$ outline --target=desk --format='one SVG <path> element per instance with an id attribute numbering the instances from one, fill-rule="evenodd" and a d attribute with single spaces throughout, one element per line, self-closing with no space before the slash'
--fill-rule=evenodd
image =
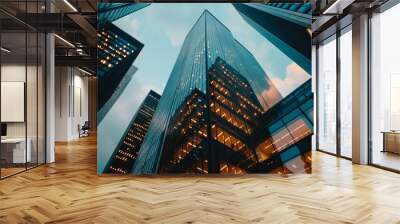
<path id="1" fill-rule="evenodd" d="M 31 162 L 31 140 L 32 139 L 28 138 L 25 143 L 25 138 L 7 138 L 5 139 L 1 139 L 1 148 L 2 152 L 1 153 L 2 159 L 4 159 L 6 163 L 11 163 L 18 164 L 22 163 Z M 25 152 L 25 148 L 26 142 L 28 143 Z"/>
<path id="2" fill-rule="evenodd" d="M 383 134 L 383 152 L 390 152 L 398 154 L 400 154 L 400 131 L 385 131 L 387 132 L 382 132 Z"/>

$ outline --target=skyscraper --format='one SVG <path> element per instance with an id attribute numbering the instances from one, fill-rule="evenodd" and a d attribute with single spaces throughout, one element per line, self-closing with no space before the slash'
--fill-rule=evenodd
<path id="1" fill-rule="evenodd" d="M 207 87 L 209 82 L 207 79 L 207 73 L 212 66 L 220 58 L 247 80 L 261 106 L 262 110 L 266 111 L 276 103 L 281 100 L 281 95 L 251 53 L 237 41 L 233 37 L 231 32 L 222 23 L 206 10 L 199 18 L 191 29 L 186 37 L 174 67 L 172 71 L 161 98 L 153 119 L 139 153 L 133 172 L 138 174 L 143 173 L 156 173 L 159 169 L 159 164 L 161 156 L 167 136 L 165 132 L 168 128 L 171 118 L 175 115 L 177 110 L 187 98 L 196 89 L 207 96 Z M 207 126 L 208 130 L 212 127 Z"/>
<path id="2" fill-rule="evenodd" d="M 313 94 L 311 90 L 311 79 L 309 79 L 276 104 L 269 110 L 262 115 L 252 137 L 253 145 L 258 159 L 258 163 L 249 169 L 249 172 L 264 173 L 268 172 L 285 173 L 311 172 L 311 138 L 313 130 Z"/>
<path id="3" fill-rule="evenodd" d="M 311 8 L 311 3 L 233 3 L 234 7 L 238 10 L 239 14 L 255 29 L 290 58 L 307 72 L 311 75 L 311 25 L 312 21 Z"/>
<path id="4" fill-rule="evenodd" d="M 115 102 L 118 97 L 129 82 L 137 68 L 132 65 L 144 45 L 116 26 L 111 23 L 106 23 L 98 32 L 97 58 L 98 62 L 97 72 L 98 82 L 98 94 L 98 114 L 97 118 L 99 124 Z"/>
<path id="5" fill-rule="evenodd" d="M 98 13 L 97 20 L 98 28 L 102 28 L 102 26 L 108 22 L 112 22 L 123 17 L 128 15 L 134 12 L 150 5 L 150 3 L 98 3 L 97 6 Z"/>
<path id="6" fill-rule="evenodd" d="M 313 95 L 311 91 L 311 80 L 307 81 L 264 113 L 248 81 L 219 57 L 215 62 L 207 72 L 208 87 L 206 93 L 202 92 L 195 88 L 176 110 L 169 123 L 159 165 L 158 173 L 198 173 L 202 174 L 211 173 L 232 174 L 255 173 L 286 173 L 311 172 L 311 141 L 313 122 Z"/>
<path id="7" fill-rule="evenodd" d="M 160 162 L 159 172 L 200 173 L 244 173 L 257 163 L 256 153 L 251 147 L 253 143 L 251 138 L 263 110 L 248 81 L 223 60 L 218 57 L 207 73 L 207 90 L 205 94 L 195 88 L 177 109 L 170 121 L 166 133 L 166 138 Z"/>
<path id="8" fill-rule="evenodd" d="M 103 173 L 116 173 L 125 174 L 130 172 L 135 161 L 139 150 L 147 131 L 152 119 L 154 113 L 157 107 L 160 97 L 160 95 L 155 92 L 151 90 L 146 97 L 138 109 L 136 113 L 133 117 L 128 127 L 114 151 L 105 168 Z"/>

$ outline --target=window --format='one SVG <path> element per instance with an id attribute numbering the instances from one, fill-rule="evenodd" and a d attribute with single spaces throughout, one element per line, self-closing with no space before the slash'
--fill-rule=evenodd
<path id="1" fill-rule="evenodd" d="M 336 66 L 336 36 L 334 36 L 324 43 L 320 44 L 318 50 L 318 88 L 318 103 L 318 149 L 328 152 L 336 154 L 337 142 L 336 133 L 337 135 L 336 110 L 337 91 L 336 84 L 337 80 L 336 79 L 337 75 Z"/>
<path id="2" fill-rule="evenodd" d="M 351 25 L 348 30 L 343 31 L 343 33 L 340 37 L 340 154 L 345 157 L 352 158 L 352 38 Z"/>
<path id="3" fill-rule="evenodd" d="M 398 57 L 398 52 L 400 52 L 400 46 L 399 44 L 400 34 L 396 28 L 400 19 L 400 4 L 399 4 L 379 14 L 375 14 L 371 19 L 371 42 L 371 53 L 371 77 L 370 118 L 371 123 L 370 127 L 371 139 L 372 143 L 370 152 L 371 160 L 373 164 L 397 170 L 400 170 L 400 105 L 399 101 L 400 91 L 400 69 Z"/>

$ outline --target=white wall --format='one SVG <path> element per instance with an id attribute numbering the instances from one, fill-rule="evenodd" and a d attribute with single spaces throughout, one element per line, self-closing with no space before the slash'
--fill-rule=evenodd
<path id="1" fill-rule="evenodd" d="M 7 64 L 1 66 L 1 81 L 18 81 L 25 82 L 25 79 L 26 69 L 25 65 L 13 64 Z M 12 123 L 7 123 L 7 137 L 25 137 L 25 123 L 23 122 L 10 122 Z M 6 110 L 6 108 L 1 108 L 1 110 Z M 30 70 L 29 66 L 27 70 Z"/>
<path id="2" fill-rule="evenodd" d="M 25 64 L 21 65 L 22 64 L 3 64 L 1 67 L 1 81 L 4 82 L 13 81 L 24 82 L 26 83 L 25 77 L 27 71 L 28 77 L 28 83 L 29 87 L 36 86 L 36 81 L 31 78 L 32 73 L 36 76 L 36 67 L 30 66 L 25 67 Z M 27 88 L 27 106 L 29 107 L 27 115 L 28 122 L 36 122 L 37 117 L 35 113 L 31 113 L 31 111 L 36 111 L 36 88 Z M 7 122 L 7 137 L 25 137 L 25 122 Z M 36 130 L 36 126 L 28 124 L 28 130 L 30 126 L 31 127 Z M 8 108 L 1 108 L 2 110 L 6 110 Z M 29 136 L 29 129 L 28 131 L 28 138 Z"/>
<path id="3" fill-rule="evenodd" d="M 88 119 L 88 78 L 81 72 L 77 69 L 72 67 L 56 67 L 56 80 L 55 87 L 56 85 L 55 98 L 55 141 L 67 141 L 79 138 L 78 125 L 83 125 Z"/>

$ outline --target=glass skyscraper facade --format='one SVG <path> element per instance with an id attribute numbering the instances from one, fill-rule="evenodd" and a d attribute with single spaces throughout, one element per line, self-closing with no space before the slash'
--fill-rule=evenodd
<path id="1" fill-rule="evenodd" d="M 249 170 L 249 172 L 264 173 L 268 172 L 281 173 L 298 173 L 302 172 L 311 173 L 311 137 L 313 133 L 313 96 L 311 78 L 284 98 L 272 108 L 266 112 L 262 114 L 257 127 L 252 138 L 255 143 L 254 147 L 258 158 L 258 163 Z"/>
<path id="2" fill-rule="evenodd" d="M 170 121 L 166 133 L 166 138 L 163 149 L 158 172 L 195 173 L 232 173 L 236 174 L 245 173 L 258 162 L 255 152 L 251 147 L 253 134 L 263 110 L 248 81 L 223 60 L 218 57 L 207 73 L 207 90 L 205 94 L 195 88 L 177 109 Z"/>
<path id="3" fill-rule="evenodd" d="M 143 47 L 143 44 L 113 24 L 112 22 L 143 8 L 149 5 L 151 3 L 98 3 L 97 8 L 98 12 L 97 16 L 98 38 L 97 52 L 98 66 L 97 70 L 98 82 L 98 88 L 102 90 L 98 92 L 98 104 L 97 123 L 100 123 L 119 97 L 137 70 L 132 64 Z"/>
<path id="4" fill-rule="evenodd" d="M 97 6 L 98 13 L 97 20 L 98 28 L 100 28 L 105 24 L 108 22 L 112 22 L 123 17 L 128 15 L 149 5 L 151 4 L 149 3 L 98 3 Z"/>
<path id="5" fill-rule="evenodd" d="M 97 56 L 98 64 L 97 68 L 98 86 L 98 98 L 98 118 L 97 116 L 98 123 L 100 123 L 115 101 L 129 82 L 137 68 L 132 65 L 134 61 L 137 57 L 144 45 L 140 42 L 116 26 L 111 23 L 106 23 L 98 32 Z"/>
<path id="6" fill-rule="evenodd" d="M 278 8 L 284 10 L 288 10 L 294 12 L 303 14 L 307 14 L 311 15 L 312 13 L 312 4 L 310 3 L 265 3 L 266 6 Z"/>
<path id="7" fill-rule="evenodd" d="M 138 110 L 132 119 L 128 127 L 114 151 L 103 172 L 104 173 L 114 173 L 125 174 L 130 172 L 135 161 L 139 150 L 145 136 L 150 125 L 153 116 L 158 104 L 160 98 L 159 94 L 153 91 L 150 91 L 140 106 Z"/>
<path id="8" fill-rule="evenodd" d="M 262 35 L 278 48 L 307 72 L 311 75 L 311 25 L 312 21 L 311 8 L 311 3 L 233 3 L 234 6 L 243 18 L 247 22 Z"/>
<path id="9" fill-rule="evenodd" d="M 165 141 L 167 137 L 166 132 L 172 117 L 176 114 L 177 110 L 196 88 L 200 93 L 205 94 L 205 99 L 208 103 L 207 88 L 209 82 L 207 74 L 212 65 L 216 63 L 217 58 L 221 59 L 246 79 L 259 103 L 261 111 L 266 111 L 282 99 L 281 95 L 251 53 L 234 38 L 228 28 L 225 26 L 208 11 L 204 11 L 189 32 L 185 39 L 181 50 L 161 98 L 153 119 L 139 153 L 138 157 L 134 166 L 133 173 L 139 174 L 144 173 L 155 173 L 160 169 L 159 164 Z M 209 124 L 206 129 L 211 129 Z"/>

